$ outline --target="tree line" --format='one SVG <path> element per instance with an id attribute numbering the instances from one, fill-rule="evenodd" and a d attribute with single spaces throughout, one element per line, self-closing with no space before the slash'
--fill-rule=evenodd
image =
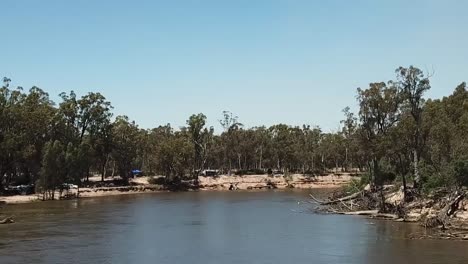
<path id="1" fill-rule="evenodd" d="M 5 77 L 0 92 L 0 191 L 9 185 L 34 184 L 44 192 L 52 193 L 65 183 L 83 184 L 91 175 L 100 174 L 103 181 L 106 176 L 119 175 L 125 180 L 132 176 L 132 169 L 139 169 L 150 175 L 165 175 L 168 180 L 187 177 L 196 178 L 204 169 L 216 169 L 223 173 L 265 173 L 277 170 L 286 173 L 299 173 L 318 175 L 332 169 L 343 171 L 359 170 L 367 173 L 365 178 L 374 186 L 381 186 L 387 182 L 398 180 L 406 187 L 410 185 L 420 189 L 448 185 L 468 185 L 468 94 L 465 82 L 458 85 L 452 94 L 440 99 L 427 99 L 424 94 L 431 88 L 430 77 L 418 68 L 411 66 L 396 68 L 394 80 L 370 83 L 368 87 L 357 89 L 358 113 L 353 113 L 348 106 L 343 111 L 340 131 L 328 134 L 315 125 L 291 126 L 284 124 L 246 128 L 235 115 L 227 111 L 223 112 L 219 121 L 224 131 L 218 133 L 206 125 L 206 115 L 199 113 L 189 117 L 184 127 L 174 128 L 169 124 L 150 129 L 141 128 L 126 116 L 113 116 L 111 103 L 101 94 L 92 92 L 80 97 L 73 92 L 61 93 L 59 103 L 53 102 L 45 91 L 37 87 L 33 87 L 27 91 L 20 87 L 10 87 L 11 80 Z"/>

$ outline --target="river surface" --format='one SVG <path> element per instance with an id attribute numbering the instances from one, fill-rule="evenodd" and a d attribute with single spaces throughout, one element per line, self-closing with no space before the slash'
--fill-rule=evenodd
<path id="1" fill-rule="evenodd" d="M 307 200 L 307 192 L 268 191 L 264 192 L 203 192 L 140 194 L 86 199 L 75 201 L 59 201 L 7 206 L 0 211 L 4 214 L 13 215 L 18 223 L 0 226 L 0 264 L 15 263 L 143 263 L 174 264 L 182 263 L 199 264 L 290 263 L 324 264 L 343 263 L 351 264 L 424 263 L 468 263 L 468 241 L 414 240 L 408 238 L 425 231 L 415 225 L 366 219 L 362 217 L 314 214 L 310 212 L 311 205 L 302 201 Z"/>

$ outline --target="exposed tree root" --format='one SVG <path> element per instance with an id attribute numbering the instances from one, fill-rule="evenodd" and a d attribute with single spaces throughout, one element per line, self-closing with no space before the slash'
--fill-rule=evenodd
<path id="1" fill-rule="evenodd" d="M 448 229 L 448 225 L 449 225 L 448 221 L 451 216 L 453 216 L 460 206 L 460 202 L 465 198 L 466 194 L 465 192 L 456 192 L 454 196 L 446 205 L 436 216 L 428 218 L 425 220 L 424 225 L 426 228 L 431 228 L 439 226 L 444 230 Z"/>
<path id="2" fill-rule="evenodd" d="M 403 190 L 392 188 L 385 188 L 382 190 L 374 191 L 366 190 L 360 191 L 337 199 L 332 197 L 329 201 L 320 200 L 311 195 L 312 202 L 318 205 L 315 209 L 316 212 L 327 213 L 364 216 L 372 218 L 393 220 L 398 221 L 420 221 L 425 228 L 440 228 L 438 233 L 436 230 L 429 235 L 421 235 L 429 238 L 458 239 L 468 239 L 468 223 L 461 218 L 456 218 L 458 211 L 463 207 L 463 201 L 467 196 L 464 191 L 459 191 L 451 192 L 447 190 L 440 190 L 427 197 L 414 197 L 409 203 L 401 194 Z"/>

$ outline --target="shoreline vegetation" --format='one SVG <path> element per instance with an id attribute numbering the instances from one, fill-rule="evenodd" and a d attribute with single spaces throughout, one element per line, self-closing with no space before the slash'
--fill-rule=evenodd
<path id="1" fill-rule="evenodd" d="M 426 98 L 426 94 L 431 88 L 431 78 L 434 73 L 426 73 L 414 66 L 396 68 L 393 80 L 372 82 L 366 87 L 356 89 L 357 110 L 345 106 L 339 130 L 325 133 L 320 127 L 307 124 L 295 126 L 280 123 L 269 126 L 245 127 L 234 113 L 225 110 L 218 121 L 223 130 L 217 133 L 207 125 L 207 117 L 202 113 L 191 115 L 186 121 L 186 126 L 175 128 L 169 124 L 147 129 L 141 128 L 126 116 L 114 117 L 112 104 L 101 94 L 92 92 L 80 97 L 73 92 L 61 93 L 59 103 L 54 103 L 44 90 L 33 86 L 28 92 L 20 87 L 12 88 L 10 78 L 4 78 L 0 93 L 0 194 L 31 192 L 41 196 L 42 200 L 55 200 L 75 186 L 85 195 L 122 193 L 126 190 L 158 191 L 156 186 L 162 186 L 162 190 L 174 191 L 196 189 L 253 189 L 321 186 L 317 175 L 326 175 L 334 169 L 336 174 L 359 171 L 359 179 L 348 179 L 341 194 L 324 201 L 311 197 L 311 202 L 318 204 L 316 211 L 395 219 L 399 221 L 418 221 L 428 228 L 434 228 L 449 237 L 468 239 L 464 226 L 468 223 L 466 192 L 468 185 L 468 90 L 465 82 L 461 82 L 451 93 L 441 98 Z M 133 183 L 135 176 L 165 174 L 165 178 L 148 179 L 148 185 Z M 113 186 L 107 186 L 106 180 L 109 176 L 114 178 Z M 292 175 L 316 175 L 307 179 Z M 209 174 L 231 176 L 204 177 Z M 281 177 L 270 177 L 278 173 Z"/>

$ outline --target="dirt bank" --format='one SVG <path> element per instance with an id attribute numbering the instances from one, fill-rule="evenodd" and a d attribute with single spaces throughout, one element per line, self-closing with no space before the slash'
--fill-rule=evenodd
<path id="1" fill-rule="evenodd" d="M 232 176 L 223 175 L 216 177 L 199 177 L 199 190 L 219 190 L 221 191 L 228 190 L 232 185 L 238 190 L 256 190 L 278 188 L 278 189 L 293 188 L 305 189 L 316 188 L 335 188 L 347 183 L 356 178 L 348 174 L 337 175 L 333 174 L 321 176 L 312 177 L 296 174 L 287 177 L 279 176 L 274 177 L 266 175 Z M 167 191 L 162 185 L 153 185 L 148 182 L 151 177 L 139 177 L 134 179 L 130 179 L 130 186 L 101 187 L 79 188 L 79 197 L 83 198 L 141 193 Z M 0 197 L 0 202 L 11 204 L 20 203 L 27 203 L 42 200 L 40 195 L 35 194 L 33 195 L 20 195 Z M 90 182 L 101 183 L 101 177 L 90 177 Z M 76 190 L 70 190 L 71 196 L 76 195 Z M 55 196 L 59 197 L 58 191 Z"/>
<path id="2" fill-rule="evenodd" d="M 392 220 L 402 222 L 416 222 L 432 231 L 414 238 L 426 238 L 459 239 L 468 240 L 468 196 L 465 189 L 444 189 L 434 190 L 427 194 L 417 194 L 410 189 L 406 202 L 403 188 L 397 186 L 389 185 L 383 187 L 382 191 L 371 191 L 368 185 L 364 190 L 323 201 L 316 198 L 311 195 L 312 203 L 318 204 L 314 210 L 318 212 L 322 212 L 349 215 L 359 215 L 368 217 Z"/>
<path id="3" fill-rule="evenodd" d="M 164 191 L 164 187 L 157 185 L 146 185 L 142 186 L 134 186 L 112 187 L 88 188 L 79 188 L 79 197 L 82 198 L 98 197 L 105 196 L 122 195 L 129 194 L 142 193 L 157 192 Z M 32 195 L 22 195 L 8 196 L 0 197 L 0 201 L 9 204 L 13 204 L 34 202 L 41 201 L 42 199 L 41 195 L 34 194 Z M 77 190 L 72 190 L 68 193 L 70 193 L 72 197 L 76 197 Z M 59 193 L 57 191 L 55 197 L 59 197 Z"/>
<path id="4" fill-rule="evenodd" d="M 216 177 L 199 177 L 200 190 L 228 190 L 232 186 L 236 189 L 242 190 L 265 189 L 276 188 L 280 189 L 291 188 L 305 189 L 318 188 L 334 188 L 350 182 L 352 179 L 359 179 L 359 177 L 352 176 L 349 174 L 344 174 L 338 175 L 332 174 L 321 176 L 315 176 L 313 177 L 300 174 L 294 174 L 286 177 L 282 176 L 254 175 L 242 176 L 231 176 L 223 175 Z"/>

